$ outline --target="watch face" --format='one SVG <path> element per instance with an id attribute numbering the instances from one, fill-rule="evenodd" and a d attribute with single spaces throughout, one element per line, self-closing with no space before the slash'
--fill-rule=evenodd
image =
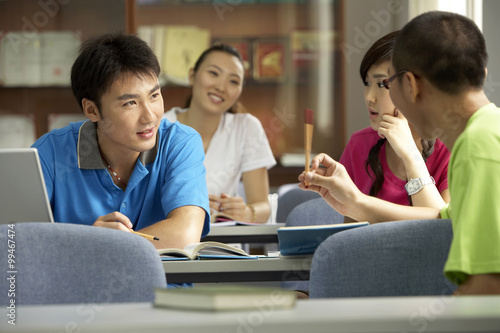
<path id="1" fill-rule="evenodd" d="M 408 182 L 408 191 L 412 191 L 410 192 L 417 190 L 420 186 L 420 185 L 418 181 L 413 180 L 410 182 Z"/>
<path id="2" fill-rule="evenodd" d="M 407 191 L 409 192 L 413 192 L 419 189 L 420 187 L 420 183 L 417 179 L 413 179 L 407 183 Z"/>

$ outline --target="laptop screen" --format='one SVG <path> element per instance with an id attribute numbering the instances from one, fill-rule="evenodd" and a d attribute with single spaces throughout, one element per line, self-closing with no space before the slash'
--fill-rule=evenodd
<path id="1" fill-rule="evenodd" d="M 54 222 L 37 150 L 33 148 L 23 148 L 19 149 L 0 149 L 0 224 L 4 224 L 22 222 Z"/>

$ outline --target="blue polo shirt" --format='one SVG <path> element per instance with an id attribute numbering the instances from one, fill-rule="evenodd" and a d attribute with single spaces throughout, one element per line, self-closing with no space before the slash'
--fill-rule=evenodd
<path id="1" fill-rule="evenodd" d="M 133 224 L 133 230 L 140 230 L 166 218 L 171 211 L 179 207 L 189 205 L 198 206 L 204 209 L 206 213 L 202 236 L 208 234 L 210 226 L 209 221 L 209 203 L 205 176 L 203 144 L 200 135 L 192 128 L 162 119 L 158 132 L 156 146 L 152 149 L 140 154 L 125 191 L 115 185 L 102 160 L 97 141 L 96 124 L 89 121 L 73 123 L 63 128 L 54 130 L 44 135 L 31 146 L 37 148 L 55 221 L 59 222 L 92 225 L 98 217 L 117 211 L 127 216 Z"/>

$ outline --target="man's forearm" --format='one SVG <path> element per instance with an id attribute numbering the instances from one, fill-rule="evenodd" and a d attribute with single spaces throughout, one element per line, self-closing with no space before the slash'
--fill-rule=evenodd
<path id="1" fill-rule="evenodd" d="M 486 295 L 491 294 L 500 295 L 500 274 L 482 274 L 478 275 L 472 275 L 461 285 L 458 288 L 453 295 Z"/>
<path id="2" fill-rule="evenodd" d="M 200 242 L 201 233 L 202 233 L 205 216 L 205 212 L 202 208 L 195 206 L 186 206 L 175 209 L 167 218 L 139 231 L 159 238 L 159 241 L 152 241 L 156 248 L 160 249 L 165 248 L 183 248 L 188 244 Z"/>

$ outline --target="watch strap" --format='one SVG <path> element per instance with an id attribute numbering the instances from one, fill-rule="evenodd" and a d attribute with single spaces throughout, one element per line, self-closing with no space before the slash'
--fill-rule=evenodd
<path id="1" fill-rule="evenodd" d="M 434 184 L 436 183 L 433 177 L 431 176 L 427 177 L 424 177 L 420 178 L 421 182 L 422 182 L 422 186 L 431 185 L 429 184 Z"/>
<path id="2" fill-rule="evenodd" d="M 431 176 L 427 177 L 425 177 L 413 178 L 409 180 L 405 186 L 405 188 L 409 196 L 413 195 L 419 192 L 423 189 L 424 186 L 436 183 L 434 178 Z M 409 189 L 409 183 L 413 184 L 414 183 L 418 183 L 418 187 L 414 189 Z"/>

